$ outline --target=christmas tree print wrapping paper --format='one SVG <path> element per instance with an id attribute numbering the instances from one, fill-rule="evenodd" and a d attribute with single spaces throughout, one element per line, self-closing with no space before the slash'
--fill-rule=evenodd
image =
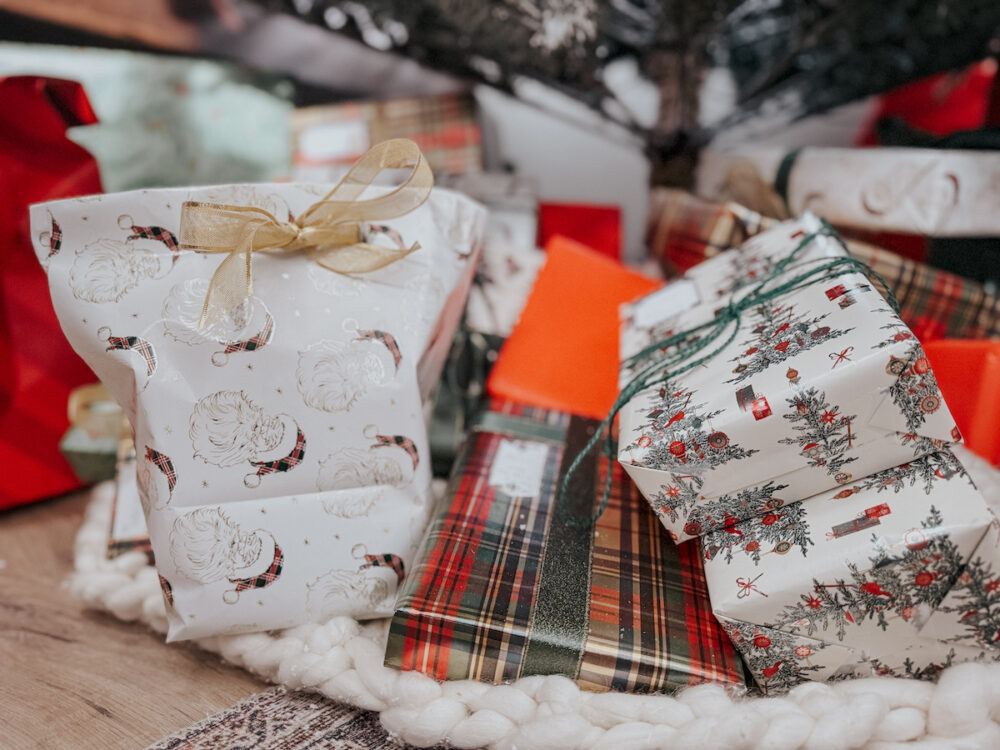
<path id="1" fill-rule="evenodd" d="M 749 497 L 781 484 L 779 496 L 785 503 L 800 500 L 934 451 L 960 438 L 921 346 L 865 275 L 851 271 L 795 290 L 743 312 L 739 329 L 732 342 L 709 360 L 666 382 L 656 382 L 633 397 L 621 411 L 617 457 L 677 541 L 691 538 L 763 512 Z M 805 242 L 803 249 L 776 278 L 787 279 L 845 253 L 814 216 L 807 215 L 751 238 L 741 249 L 722 253 L 710 260 L 710 271 L 696 267 L 680 280 L 681 309 L 658 305 L 667 318 L 643 310 L 644 299 L 623 308 L 622 354 L 626 357 L 669 334 L 712 320 L 718 309 L 750 292 L 760 277 L 775 273 L 776 264 Z M 634 371 L 625 365 L 620 381 L 624 388 Z M 656 293 L 668 300 L 678 281 Z"/>
<path id="2" fill-rule="evenodd" d="M 932 678 L 945 666 L 963 661 L 1000 656 L 996 641 L 1000 623 L 990 608 L 997 605 L 997 520 L 955 456 L 947 449 L 872 475 L 800 503 L 784 504 L 775 497 L 761 499 L 768 510 L 762 515 L 704 535 L 700 541 L 713 609 L 762 689 L 780 691 L 804 680 L 842 679 L 852 676 L 888 675 Z"/>
<path id="3" fill-rule="evenodd" d="M 169 640 L 281 628 L 338 614 L 368 617 L 391 615 L 395 591 L 418 543 L 429 512 L 430 464 L 423 403 L 437 382 L 470 285 L 485 218 L 483 207 L 456 193 L 436 189 L 422 206 L 397 219 L 361 225 L 369 243 L 400 249 L 419 241 L 420 249 L 389 265 L 366 274 L 342 275 L 317 265 L 306 253 L 253 253 L 253 296 L 199 330 L 198 324 L 210 277 L 226 256 L 179 249 L 181 204 L 190 200 L 258 207 L 283 221 L 302 214 L 333 186 L 278 184 L 147 190 L 55 202 L 32 207 L 32 234 L 37 237 L 58 221 L 64 241 L 58 254 L 38 245 L 59 320 L 69 340 L 123 408 L 134 430 L 138 487 L 168 608 Z M 387 190 L 375 187 L 364 198 Z"/>
<path id="4" fill-rule="evenodd" d="M 449 489 L 435 512 L 391 622 L 386 657 L 388 666 L 424 672 L 438 679 L 474 679 L 497 684 L 532 674 L 565 674 L 589 690 L 647 691 L 672 689 L 707 681 L 743 684 L 745 677 L 741 662 L 712 616 L 697 546 L 673 544 L 619 465 L 613 463 L 613 488 L 608 506 L 593 528 L 570 524 L 566 508 L 555 500 L 559 480 L 597 421 L 495 399 L 470 437 L 455 467 Z M 592 460 L 581 474 L 576 512 L 591 513 L 596 502 L 597 463 Z"/>

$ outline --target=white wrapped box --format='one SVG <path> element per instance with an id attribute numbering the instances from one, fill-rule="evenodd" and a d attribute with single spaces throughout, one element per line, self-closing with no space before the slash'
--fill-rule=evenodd
<path id="1" fill-rule="evenodd" d="M 861 272 L 846 271 L 839 275 L 795 290 L 743 312 L 738 331 L 724 348 L 703 364 L 638 392 L 620 412 L 618 458 L 676 540 L 688 539 L 762 512 L 747 497 L 763 492 L 791 503 L 928 453 L 960 438 L 919 342 Z M 622 353 L 627 356 L 673 331 L 683 331 L 709 320 L 726 303 L 732 282 L 719 273 L 695 272 L 693 285 L 700 299 L 665 323 L 637 325 L 635 314 L 643 299 L 625 309 Z M 806 255 L 794 259 L 780 279 L 812 270 L 842 254 L 834 238 L 820 233 L 820 224 L 810 216 L 795 222 L 786 222 L 750 240 L 753 246 L 779 259 L 811 236 Z M 738 249 L 712 258 L 713 268 L 746 264 Z M 625 367 L 622 376 L 623 388 L 635 372 Z M 735 292 L 737 301 L 753 289 L 752 284 Z"/>
<path id="2" fill-rule="evenodd" d="M 282 221 L 300 215 L 326 193 L 328 187 L 286 184 L 141 191 L 40 204 L 31 209 L 33 233 L 58 232 L 62 241 L 39 249 L 61 325 L 71 342 L 122 405 L 134 429 L 139 487 L 156 561 L 168 602 L 169 640 L 279 628 L 340 614 L 371 618 L 391 614 L 395 589 L 422 533 L 427 516 L 431 473 L 422 403 L 436 384 L 467 294 L 481 240 L 485 210 L 459 194 L 435 190 L 423 205 L 403 217 L 361 227 L 370 243 L 408 247 L 417 240 L 422 248 L 385 268 L 354 276 L 341 275 L 314 264 L 307 253 L 253 253 L 253 297 L 199 331 L 198 324 L 210 278 L 224 256 L 179 249 L 177 234 L 183 202 L 198 201 L 256 206 Z"/>
<path id="3" fill-rule="evenodd" d="M 981 608 L 962 601 L 970 561 L 992 561 L 998 554 L 992 538 L 996 519 L 951 451 L 942 451 L 864 478 L 840 490 L 787 506 L 773 501 L 765 514 L 708 534 L 701 539 L 712 607 L 762 689 L 782 690 L 803 680 L 822 680 L 879 674 L 930 678 L 950 663 L 1000 655 L 993 640 L 998 622 L 985 629 L 967 611 Z M 996 576 L 990 571 L 979 584 L 989 587 Z"/>
<path id="4" fill-rule="evenodd" d="M 799 149 L 787 178 L 786 203 L 792 215 L 811 210 L 838 226 L 933 236 L 997 236 L 1000 232 L 1000 219 L 996 210 L 1000 197 L 1000 187 L 993 177 L 1000 168 L 1000 155 L 993 151 L 980 151 L 910 148 L 817 148 Z M 713 199 L 728 199 L 727 189 L 735 172 L 745 173 L 748 165 L 756 169 L 765 185 L 773 185 L 788 151 L 777 148 L 743 148 L 725 152 L 708 149 L 701 153 L 697 177 L 696 194 Z"/>

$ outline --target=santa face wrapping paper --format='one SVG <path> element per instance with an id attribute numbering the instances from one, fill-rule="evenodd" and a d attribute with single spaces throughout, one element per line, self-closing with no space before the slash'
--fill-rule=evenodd
<path id="1" fill-rule="evenodd" d="M 618 458 L 678 541 L 766 512 L 762 504 L 772 496 L 787 504 L 932 452 L 960 437 L 941 395 L 933 373 L 918 341 L 863 274 L 849 270 L 837 276 L 804 286 L 743 311 L 736 333 L 715 356 L 667 381 L 658 381 L 635 395 L 621 410 Z M 842 252 L 813 217 L 803 217 L 751 238 L 751 247 L 714 257 L 716 266 L 731 261 L 742 268 L 741 252 L 778 258 L 807 243 L 777 278 L 781 281 L 834 261 Z M 623 351 L 626 356 L 668 335 L 711 320 L 718 308 L 753 291 L 751 284 L 717 301 L 698 299 L 667 321 L 637 321 L 635 310 L 642 300 L 625 309 Z M 624 388 L 636 370 L 625 366 L 620 381 Z"/>
<path id="2" fill-rule="evenodd" d="M 1000 623 L 988 609 L 998 601 L 996 527 L 998 522 L 954 455 L 946 450 L 888 469 L 805 501 L 787 505 L 771 499 L 766 513 L 705 535 L 700 541 L 713 610 L 762 688 L 768 691 L 782 690 L 801 681 L 839 679 L 852 676 L 889 675 L 929 678 L 951 663 L 1000 656 L 995 640 Z"/>
<path id="3" fill-rule="evenodd" d="M 422 404 L 439 377 L 470 284 L 485 217 L 481 206 L 455 193 L 435 190 L 420 208 L 389 222 L 362 225 L 362 237 L 372 244 L 404 249 L 419 241 L 420 249 L 379 270 L 353 276 L 337 274 L 311 261 L 308 253 L 253 253 L 253 296 L 198 329 L 209 280 L 225 255 L 182 250 L 178 240 L 181 206 L 186 200 L 259 207 L 281 221 L 300 215 L 327 192 L 325 187 L 290 184 L 139 191 L 37 205 L 31 209 L 34 233 L 56 219 L 63 231 L 61 252 L 43 258 L 57 315 L 68 338 L 123 407 L 134 429 L 137 481 L 168 606 L 169 640 L 278 628 L 335 615 L 373 617 L 391 614 L 394 593 L 427 521 L 430 466 Z"/>

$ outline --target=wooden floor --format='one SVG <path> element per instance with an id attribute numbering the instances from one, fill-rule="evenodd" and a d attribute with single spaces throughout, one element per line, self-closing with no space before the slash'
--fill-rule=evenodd
<path id="1" fill-rule="evenodd" d="M 107 615 L 85 611 L 59 586 L 71 570 L 73 540 L 87 502 L 83 492 L 0 514 L 0 748 L 14 750 L 24 748 L 139 749 L 265 688 L 263 683 L 247 673 L 224 665 L 217 657 L 177 643 L 167 647 L 160 636 L 139 625 L 122 623 Z"/>

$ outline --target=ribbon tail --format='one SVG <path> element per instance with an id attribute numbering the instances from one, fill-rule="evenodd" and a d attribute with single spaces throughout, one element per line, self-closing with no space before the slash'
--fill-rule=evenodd
<path id="1" fill-rule="evenodd" d="M 401 249 L 384 247 L 371 244 L 361 243 L 358 244 L 314 250 L 310 251 L 311 257 L 324 268 L 342 274 L 354 274 L 370 272 L 394 263 L 420 248 L 419 243 L 414 243 L 411 247 Z"/>
<path id="2" fill-rule="evenodd" d="M 220 264 L 213 275 L 206 296 L 198 328 L 201 330 L 217 321 L 226 313 L 242 305 L 252 294 L 251 253 L 249 247 L 241 246 L 234 249 Z"/>

